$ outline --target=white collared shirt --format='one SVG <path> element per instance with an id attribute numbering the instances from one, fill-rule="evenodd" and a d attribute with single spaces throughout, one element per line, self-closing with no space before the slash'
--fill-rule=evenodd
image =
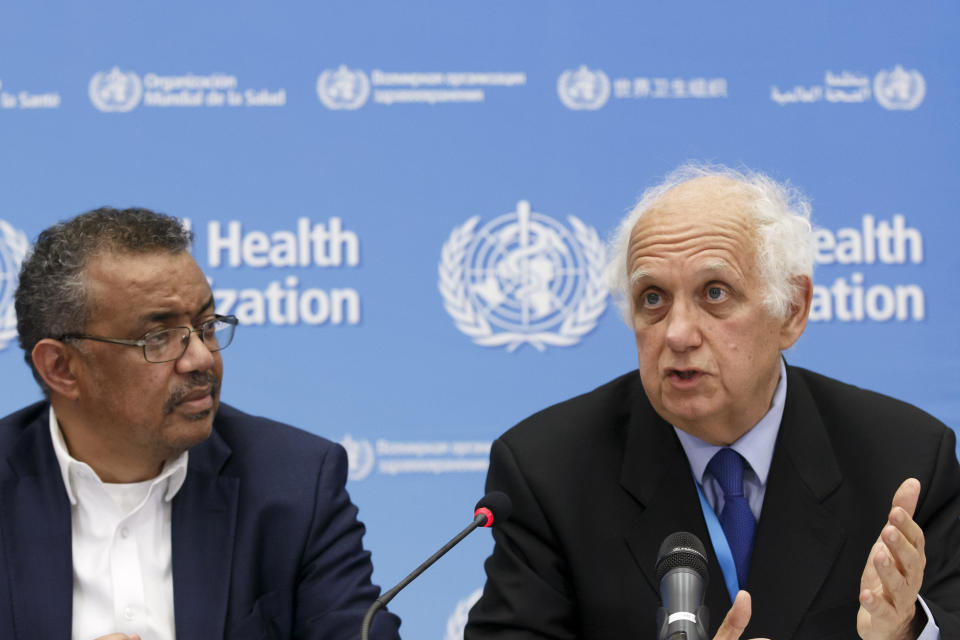
<path id="1" fill-rule="evenodd" d="M 146 481 L 127 484 L 103 483 L 90 466 L 73 458 L 68 451 L 52 407 L 49 412 L 51 438 L 71 507 L 73 576 L 72 640 L 91 640 L 110 633 L 138 634 L 146 640 L 171 640 L 175 639 L 171 541 L 171 502 L 186 478 L 188 452 L 166 463 L 158 476 Z"/>

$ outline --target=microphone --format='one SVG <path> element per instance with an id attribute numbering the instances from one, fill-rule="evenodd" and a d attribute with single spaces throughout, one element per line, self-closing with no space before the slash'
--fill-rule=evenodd
<path id="1" fill-rule="evenodd" d="M 404 588 L 468 535 L 479 527 L 492 527 L 495 521 L 502 522 L 508 518 L 512 510 L 512 502 L 506 494 L 498 491 L 494 491 L 487 494 L 476 504 L 473 521 L 465 528 L 419 566 L 398 584 L 375 600 L 373 604 L 368 608 L 361 625 L 361 640 L 368 640 L 370 626 L 375 613 L 385 606 L 391 600 Z"/>
<path id="2" fill-rule="evenodd" d="M 659 548 L 655 569 L 663 606 L 658 609 L 657 624 L 659 631 L 658 640 L 707 640 L 708 612 L 703 600 L 708 580 L 706 551 L 701 541 L 693 534 L 686 532 L 676 532 L 666 538 Z"/>

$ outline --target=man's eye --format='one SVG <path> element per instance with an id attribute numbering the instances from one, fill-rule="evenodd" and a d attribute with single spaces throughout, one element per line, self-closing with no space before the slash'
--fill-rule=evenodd
<path id="1" fill-rule="evenodd" d="M 662 297 L 659 293 L 650 291 L 643 294 L 642 299 L 644 305 L 648 307 L 655 307 L 659 305 L 662 301 Z"/>
<path id="2" fill-rule="evenodd" d="M 726 298 L 726 291 L 722 287 L 718 286 L 709 286 L 706 293 L 709 300 L 714 301 L 720 301 Z"/>
<path id="3" fill-rule="evenodd" d="M 174 332 L 167 330 L 148 335 L 143 339 L 147 346 L 154 347 L 163 346 L 170 340 L 171 336 Z"/>

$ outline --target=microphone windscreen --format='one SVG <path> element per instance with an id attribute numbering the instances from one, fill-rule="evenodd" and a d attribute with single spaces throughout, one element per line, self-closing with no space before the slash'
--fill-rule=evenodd
<path id="1" fill-rule="evenodd" d="M 509 497 L 501 491 L 492 491 L 479 500 L 474 509 L 488 508 L 492 514 L 495 521 L 501 522 L 509 518 L 512 511 L 512 503 Z"/>
<path id="2" fill-rule="evenodd" d="M 702 579 L 707 580 L 707 558 L 704 546 L 700 540 L 693 534 L 686 532 L 677 532 L 667 537 L 661 545 L 655 566 L 656 578 L 658 582 L 671 570 L 680 567 L 688 567 L 700 575 Z"/>

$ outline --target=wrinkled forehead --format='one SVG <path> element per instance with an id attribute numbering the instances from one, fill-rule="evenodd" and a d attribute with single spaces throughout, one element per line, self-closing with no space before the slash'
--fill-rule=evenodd
<path id="1" fill-rule="evenodd" d="M 633 271 L 650 256 L 679 255 L 702 255 L 735 263 L 744 269 L 751 271 L 756 254 L 757 239 L 752 212 L 756 197 L 749 187 L 729 179 L 717 177 L 705 177 L 686 182 L 667 192 L 640 216 L 631 232 L 627 254 L 629 271 Z"/>
<path id="2" fill-rule="evenodd" d="M 207 300 L 211 296 L 210 286 L 198 264 L 188 252 L 161 252 L 136 253 L 122 252 L 102 252 L 89 261 L 84 272 L 87 305 L 89 310 L 99 312 L 107 309 L 114 313 L 126 308 L 164 305 L 173 306 L 180 305 L 195 306 Z"/>

